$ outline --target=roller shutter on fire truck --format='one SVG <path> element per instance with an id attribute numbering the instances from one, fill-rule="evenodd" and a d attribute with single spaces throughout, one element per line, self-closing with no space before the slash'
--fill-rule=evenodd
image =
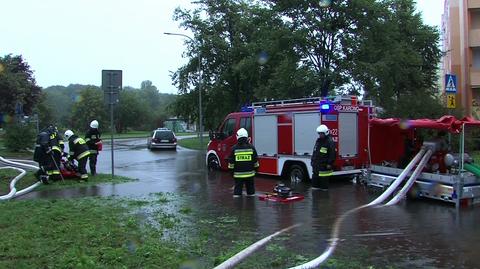
<path id="1" fill-rule="evenodd" d="M 312 153 L 313 147 L 315 143 L 318 136 L 316 130 L 320 123 L 320 115 L 317 111 L 313 113 L 295 113 L 293 118 L 294 124 L 294 155 L 309 155 Z"/>

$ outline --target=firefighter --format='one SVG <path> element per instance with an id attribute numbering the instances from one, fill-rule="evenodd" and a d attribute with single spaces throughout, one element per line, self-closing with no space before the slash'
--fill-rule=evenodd
<path id="1" fill-rule="evenodd" d="M 35 173 L 35 177 L 40 181 L 45 184 L 49 184 L 48 178 L 51 173 L 52 175 L 53 165 L 54 165 L 52 153 L 52 149 L 50 145 L 50 138 L 49 134 L 47 130 L 42 130 L 37 136 L 35 148 L 33 158 L 33 160 L 39 163 L 39 169 Z"/>
<path id="2" fill-rule="evenodd" d="M 336 156 L 335 147 L 334 143 L 329 135 L 329 130 L 327 126 L 322 124 L 323 125 L 318 126 L 316 130 L 319 136 L 319 137 L 316 141 L 313 151 L 311 159 L 311 164 L 313 169 L 312 182 L 312 188 L 317 189 L 328 190 L 329 179 L 333 172 L 333 166 Z"/>
<path id="3" fill-rule="evenodd" d="M 52 180 L 57 181 L 61 178 L 61 174 L 60 176 L 61 171 L 59 169 L 64 148 L 64 144 L 62 136 L 58 133 L 58 131 L 57 127 L 53 125 L 49 125 L 47 129 L 49 136 L 49 142 L 52 149 L 52 154 L 54 163 L 53 163 L 55 170 L 52 174 L 51 177 Z"/>
<path id="4" fill-rule="evenodd" d="M 69 155 L 68 159 L 71 160 L 76 159 L 78 163 L 78 168 L 80 175 L 80 179 L 87 181 L 88 179 L 88 175 L 86 169 L 86 165 L 90 152 L 86 143 L 84 139 L 77 136 L 71 130 L 67 130 L 64 135 L 67 140 L 69 144 Z"/>
<path id="5" fill-rule="evenodd" d="M 89 160 L 90 172 L 92 176 L 96 175 L 96 168 L 97 158 L 99 153 L 101 141 L 101 134 L 98 129 L 99 125 L 98 120 L 94 120 L 90 122 L 90 127 L 85 136 L 85 140 L 87 144 L 90 151 Z"/>
<path id="6" fill-rule="evenodd" d="M 234 192 L 234 197 L 240 197 L 242 194 L 243 185 L 245 184 L 248 197 L 249 196 L 255 196 L 254 178 L 255 174 L 258 169 L 259 165 L 257 158 L 257 153 L 255 147 L 249 143 L 248 138 L 248 133 L 246 129 L 242 128 L 237 131 L 237 144 L 233 146 L 229 159 L 228 168 L 232 170 L 235 183 Z"/>

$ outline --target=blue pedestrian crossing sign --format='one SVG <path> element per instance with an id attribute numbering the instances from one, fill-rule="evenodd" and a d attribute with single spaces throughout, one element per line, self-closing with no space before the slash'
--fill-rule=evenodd
<path id="1" fill-rule="evenodd" d="M 455 93 L 457 92 L 456 81 L 456 75 L 448 74 L 446 74 L 445 77 L 445 92 L 450 93 Z"/>

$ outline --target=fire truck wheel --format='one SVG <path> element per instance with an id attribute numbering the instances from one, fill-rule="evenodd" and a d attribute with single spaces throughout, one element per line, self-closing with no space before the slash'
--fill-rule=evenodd
<path id="1" fill-rule="evenodd" d="M 304 181 L 306 177 L 305 178 L 306 174 L 305 170 L 301 165 L 293 164 L 295 165 L 291 165 L 288 172 L 288 177 L 292 183 L 296 183 Z"/>
<path id="2" fill-rule="evenodd" d="M 211 154 L 208 158 L 208 169 L 211 170 L 218 170 L 220 166 L 220 164 L 217 157 L 215 155 Z"/>

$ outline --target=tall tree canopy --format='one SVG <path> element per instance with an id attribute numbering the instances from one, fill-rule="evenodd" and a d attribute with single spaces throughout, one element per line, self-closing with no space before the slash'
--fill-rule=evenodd
<path id="1" fill-rule="evenodd" d="M 441 55 L 438 47 L 439 35 L 437 29 L 423 24 L 412 0 L 336 0 L 326 7 L 317 0 L 290 1 L 286 0 L 262 0 L 256 1 L 232 0 L 199 0 L 194 11 L 177 9 L 174 16 L 184 28 L 193 32 L 195 41 L 185 40 L 188 48 L 185 54 L 191 60 L 171 76 L 180 94 L 175 107 L 175 113 L 184 117 L 194 119 L 198 118 L 198 53 L 201 57 L 203 108 L 207 116 L 206 127 L 214 127 L 226 113 L 237 110 L 244 104 L 260 100 L 294 98 L 313 96 L 324 96 L 337 93 L 363 93 L 367 98 L 372 98 L 391 115 L 404 116 L 415 116 L 441 110 L 434 96 L 437 81 L 436 70 Z M 412 107 L 416 101 L 429 105 L 429 109 Z"/>
<path id="2" fill-rule="evenodd" d="M 190 62 L 178 70 L 173 76 L 174 83 L 178 86 L 181 96 L 177 101 L 175 112 L 185 118 L 198 119 L 198 52 L 202 58 L 201 67 L 204 111 L 207 116 L 205 123 L 207 127 L 213 127 L 228 112 L 238 109 L 243 105 L 259 100 L 272 97 L 288 98 L 305 96 L 312 85 L 312 77 L 304 67 L 298 65 L 300 58 L 294 49 L 295 37 L 279 17 L 275 15 L 274 11 L 257 2 L 245 1 L 216 0 L 212 1 L 199 1 L 199 8 L 192 12 L 176 9 L 175 18 L 187 29 L 193 31 L 197 42 L 185 41 L 189 48 L 186 55 L 191 58 Z"/>
<path id="3" fill-rule="evenodd" d="M 21 107 L 24 114 L 31 115 L 33 109 L 36 104 L 41 93 L 41 88 L 37 86 L 32 71 L 29 66 L 20 55 L 16 57 L 10 54 L 0 58 L 0 113 L 10 114 L 14 114 L 19 107 Z"/>
<path id="4" fill-rule="evenodd" d="M 88 128 L 91 121 L 95 119 L 99 121 L 103 126 L 99 127 L 106 130 L 107 122 L 106 109 L 105 109 L 103 92 L 97 87 L 92 86 L 83 90 L 82 90 L 79 97 L 76 101 L 73 106 L 71 118 L 71 123 L 69 127 L 74 129 L 80 132 L 85 132 Z"/>
<path id="5" fill-rule="evenodd" d="M 349 71 L 355 81 L 361 85 L 366 97 L 375 100 L 376 104 L 384 108 L 387 116 L 415 118 L 420 117 L 436 117 L 446 112 L 437 100 L 438 88 L 438 66 L 441 56 L 441 52 L 438 46 L 439 40 L 439 34 L 436 28 L 423 24 L 420 14 L 415 13 L 415 6 L 413 0 L 389 0 L 382 2 L 382 9 L 376 9 L 374 19 L 370 20 L 369 27 L 359 27 L 359 42 L 350 46 L 349 53 L 352 64 Z"/>

